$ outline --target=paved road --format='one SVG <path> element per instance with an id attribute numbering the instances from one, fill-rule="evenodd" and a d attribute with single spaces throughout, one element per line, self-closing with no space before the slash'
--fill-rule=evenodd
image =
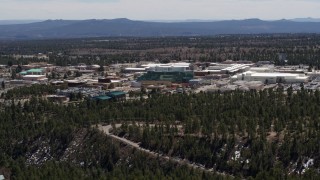
<path id="1" fill-rule="evenodd" d="M 158 157 L 175 162 L 182 165 L 186 165 L 190 167 L 195 169 L 199 169 L 203 171 L 209 172 L 213 172 L 213 169 L 208 169 L 203 166 L 204 165 L 199 165 L 191 162 L 185 159 L 178 158 L 174 157 L 171 157 L 154 152 L 144 148 L 140 147 L 138 143 L 131 141 L 125 138 L 122 138 L 110 133 L 111 128 L 112 130 L 112 125 L 105 125 L 107 126 L 98 125 L 98 129 L 101 131 L 102 131 L 108 136 L 118 140 L 132 147 L 149 154 L 153 156 Z M 117 128 L 121 127 L 122 124 L 116 124 L 115 127 Z M 221 175 L 225 175 L 227 174 L 216 172 L 216 173 Z M 229 176 L 233 177 L 230 175 L 229 175 Z"/>

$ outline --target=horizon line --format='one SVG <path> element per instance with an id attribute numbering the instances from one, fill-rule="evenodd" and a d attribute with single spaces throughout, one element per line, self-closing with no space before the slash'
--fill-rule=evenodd
<path id="1" fill-rule="evenodd" d="M 99 21 L 106 20 L 120 20 L 122 19 L 130 21 L 136 21 L 154 23 L 210 23 L 226 21 L 241 21 L 252 20 L 269 22 L 282 21 L 289 21 L 299 23 L 320 23 L 320 18 L 306 17 L 308 18 L 302 18 L 284 19 L 286 18 L 278 19 L 266 19 L 254 18 L 234 19 L 178 19 L 174 20 L 174 19 L 170 20 L 160 19 L 156 19 L 142 20 L 138 19 L 120 18 L 107 19 L 103 18 L 99 19 L 92 18 L 86 19 L 38 19 L 6 19 L 0 20 L 0 26 L 13 25 L 26 24 L 39 23 L 47 21 L 84 21 L 95 20 Z"/>

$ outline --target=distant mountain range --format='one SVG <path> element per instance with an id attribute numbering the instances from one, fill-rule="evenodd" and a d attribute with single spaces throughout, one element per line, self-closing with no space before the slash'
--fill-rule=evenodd
<path id="1" fill-rule="evenodd" d="M 312 18 L 308 17 L 310 18 L 299 18 L 291 19 L 291 21 L 300 22 L 320 22 L 320 18 Z"/>
<path id="2" fill-rule="evenodd" d="M 5 25 L 20 24 L 26 24 L 31 23 L 44 21 L 42 20 L 0 20 L 0 25 Z"/>
<path id="3" fill-rule="evenodd" d="M 277 33 L 320 33 L 320 22 L 303 19 L 288 20 L 266 21 L 257 19 L 237 20 L 211 21 L 200 21 L 192 22 L 188 21 L 182 22 L 161 22 L 135 21 L 122 18 L 124 19 L 102 20 L 49 20 L 24 24 L 14 24 L 0 25 L 0 39 L 36 39 L 59 38 L 73 38 L 96 37 L 115 37 L 132 36 L 143 37 L 154 36 L 158 37 L 167 36 L 199 36 L 225 34 L 254 34 Z"/>

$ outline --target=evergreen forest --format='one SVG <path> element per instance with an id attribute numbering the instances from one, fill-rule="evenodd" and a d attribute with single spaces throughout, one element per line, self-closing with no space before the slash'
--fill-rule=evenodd
<path id="1" fill-rule="evenodd" d="M 0 172 L 14 179 L 168 179 L 231 179 L 235 178 L 276 179 L 318 179 L 320 164 L 319 128 L 320 124 L 320 92 L 307 90 L 302 87 L 300 91 L 294 91 L 290 87 L 286 92 L 282 89 L 244 92 L 238 91 L 223 93 L 176 94 L 166 95 L 155 94 L 146 99 L 142 97 L 132 100 L 115 102 L 109 101 L 94 101 L 87 99 L 66 105 L 56 104 L 37 95 L 40 93 L 51 92 L 53 88 L 45 85 L 36 85 L 12 90 L 1 96 L 7 100 L 2 102 L 0 113 Z M 141 143 L 140 146 L 162 154 L 187 160 L 213 170 L 212 174 L 172 162 L 162 160 L 131 148 L 126 145 L 108 137 L 96 128 L 96 124 L 119 124 L 123 125 L 119 128 L 113 130 L 116 135 Z M 13 96 L 11 91 L 19 91 L 24 92 Z M 20 100 L 27 96 L 32 97 L 27 100 Z M 135 124 L 139 122 L 143 122 L 142 127 Z"/>

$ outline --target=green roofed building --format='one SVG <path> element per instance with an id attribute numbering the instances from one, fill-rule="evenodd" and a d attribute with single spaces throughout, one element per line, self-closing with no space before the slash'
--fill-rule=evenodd
<path id="1" fill-rule="evenodd" d="M 147 73 L 141 76 L 136 80 L 139 81 L 169 81 L 173 83 L 188 83 L 189 81 L 190 80 L 194 78 L 193 72 L 192 71 L 184 72 L 160 72 L 148 71 Z"/>
<path id="2" fill-rule="evenodd" d="M 27 75 L 27 71 L 23 71 L 19 73 L 22 75 Z"/>
<path id="3" fill-rule="evenodd" d="M 31 69 L 26 71 L 28 75 L 43 75 L 44 74 L 44 70 L 42 69 Z"/>
<path id="4" fill-rule="evenodd" d="M 125 97 L 126 93 L 121 91 L 112 91 L 114 92 L 109 92 L 105 95 L 112 97 L 112 98 L 116 98 Z"/>
<path id="5" fill-rule="evenodd" d="M 153 64 L 141 65 L 146 68 L 147 72 L 147 73 L 141 76 L 136 80 L 138 81 L 165 81 L 173 83 L 188 83 L 188 81 L 194 78 L 192 67 L 190 63 L 170 63 L 166 64 Z"/>
<path id="6" fill-rule="evenodd" d="M 108 100 L 125 100 L 126 94 L 125 92 L 119 91 L 112 91 L 114 92 L 109 92 L 105 94 L 107 95 L 103 95 L 92 97 L 93 100 L 99 100 L 103 101 Z"/>
<path id="7" fill-rule="evenodd" d="M 92 99 L 97 100 L 102 100 L 100 101 L 108 100 L 112 99 L 112 97 L 106 96 L 95 96 L 97 97 L 93 97 Z"/>

